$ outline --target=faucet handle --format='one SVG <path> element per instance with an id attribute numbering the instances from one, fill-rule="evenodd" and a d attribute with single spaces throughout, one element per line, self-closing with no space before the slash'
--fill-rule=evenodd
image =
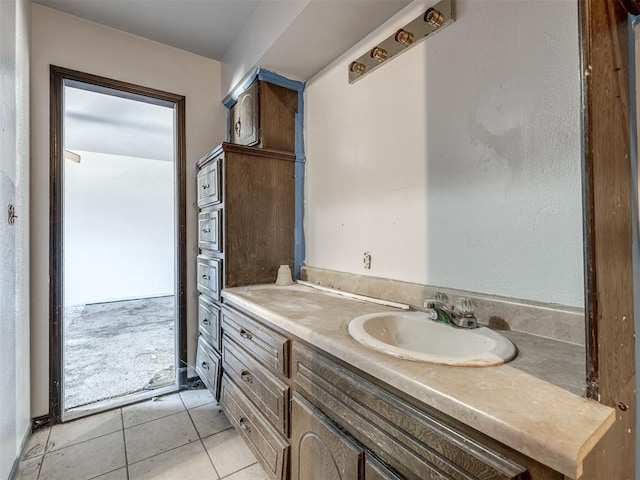
<path id="1" fill-rule="evenodd" d="M 449 304 L 449 300 L 448 296 L 444 293 L 440 292 L 435 292 L 433 299 L 434 301 L 447 305 Z"/>
<path id="2" fill-rule="evenodd" d="M 460 314 L 465 317 L 471 317 L 474 315 L 475 305 L 471 299 L 467 297 L 459 297 L 456 302 L 454 309 Z"/>

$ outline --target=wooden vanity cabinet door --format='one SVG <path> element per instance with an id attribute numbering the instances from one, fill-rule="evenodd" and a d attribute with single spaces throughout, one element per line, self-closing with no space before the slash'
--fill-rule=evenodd
<path id="1" fill-rule="evenodd" d="M 259 97 L 259 85 L 257 82 L 250 88 L 238 97 L 237 103 L 231 110 L 231 138 L 233 143 L 250 146 L 258 143 L 260 139 L 259 136 Z"/>
<path id="2" fill-rule="evenodd" d="M 291 441 L 292 455 L 291 476 L 292 480 L 364 480 L 364 450 L 344 434 L 320 412 L 300 397 L 294 396 L 292 403 L 292 434 Z"/>

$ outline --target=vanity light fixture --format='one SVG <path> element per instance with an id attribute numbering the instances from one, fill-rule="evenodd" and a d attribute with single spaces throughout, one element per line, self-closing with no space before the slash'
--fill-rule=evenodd
<path id="1" fill-rule="evenodd" d="M 429 8 L 426 12 L 424 16 L 424 21 L 437 28 L 441 26 L 444 21 L 444 17 L 441 12 L 434 8 Z"/>
<path id="2" fill-rule="evenodd" d="M 380 62 L 382 62 L 388 58 L 388 52 L 385 50 L 379 47 L 374 47 L 370 52 L 370 56 Z"/>
<path id="3" fill-rule="evenodd" d="M 355 61 L 351 63 L 349 68 L 350 72 L 358 76 L 359 76 L 365 73 L 366 69 L 365 65 L 361 63 Z"/>
<path id="4" fill-rule="evenodd" d="M 399 54 L 418 44 L 428 36 L 451 24 L 455 20 L 454 15 L 455 0 L 442 0 L 430 8 L 394 33 L 349 64 L 348 71 L 349 83 L 353 84 Z"/>
<path id="5" fill-rule="evenodd" d="M 401 29 L 396 32 L 395 37 L 396 42 L 397 42 L 406 47 L 407 47 L 413 44 L 415 40 L 414 34 L 403 29 Z"/>

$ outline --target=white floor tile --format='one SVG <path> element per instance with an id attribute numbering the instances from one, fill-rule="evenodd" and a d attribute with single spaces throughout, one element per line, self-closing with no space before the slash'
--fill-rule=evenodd
<path id="1" fill-rule="evenodd" d="M 199 437 L 187 412 L 183 412 L 172 415 L 125 429 L 125 434 L 127 453 L 127 457 L 129 464 L 134 463 L 152 456 L 189 443 L 198 439 Z"/>
<path id="2" fill-rule="evenodd" d="M 180 391 L 180 395 L 187 409 L 190 409 L 213 402 L 215 401 L 212 395 L 206 387 L 205 389 L 189 390 Z"/>
<path id="3" fill-rule="evenodd" d="M 189 413 L 201 438 L 207 437 L 232 427 L 232 426 L 218 404 L 214 402 L 189 410 Z"/>
<path id="4" fill-rule="evenodd" d="M 269 480 L 260 465 L 256 463 L 225 478 L 224 480 Z"/>
<path id="5" fill-rule="evenodd" d="M 104 436 L 48 453 L 44 457 L 39 480 L 86 480 L 126 466 L 123 434 L 122 430 Z"/>
<path id="6" fill-rule="evenodd" d="M 127 473 L 127 468 L 123 468 L 97 477 L 91 480 L 128 480 Z"/>
<path id="7" fill-rule="evenodd" d="M 122 423 L 120 410 L 116 409 L 69 422 L 53 426 L 50 433 L 46 448 L 47 453 L 105 435 L 111 433 L 122 430 Z"/>
<path id="8" fill-rule="evenodd" d="M 34 457 L 23 460 L 20 462 L 17 475 L 15 480 L 37 480 L 43 458 L 43 456 L 37 456 L 39 457 Z"/>
<path id="9" fill-rule="evenodd" d="M 27 445 L 23 454 L 24 459 L 43 455 L 45 451 L 46 444 L 50 433 L 50 427 L 42 428 L 37 430 L 32 433 Z"/>
<path id="10" fill-rule="evenodd" d="M 216 469 L 221 477 L 223 477 L 242 469 L 256 462 L 256 459 L 240 435 L 233 429 L 229 429 L 204 439 L 203 442 Z"/>
<path id="11" fill-rule="evenodd" d="M 204 448 L 200 440 L 155 456 L 129 466 L 129 480 L 198 480 L 205 479 L 210 480 L 219 479 Z"/>
<path id="12" fill-rule="evenodd" d="M 184 411 L 185 409 L 179 394 L 175 394 L 159 397 L 154 400 L 150 400 L 122 408 L 124 425 L 127 428 Z"/>

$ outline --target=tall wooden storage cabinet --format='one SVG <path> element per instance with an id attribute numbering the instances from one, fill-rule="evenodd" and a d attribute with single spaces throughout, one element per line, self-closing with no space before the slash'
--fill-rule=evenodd
<path id="1" fill-rule="evenodd" d="M 221 374 L 221 361 L 220 294 L 221 288 L 275 282 L 279 265 L 287 264 L 293 269 L 294 258 L 295 170 L 295 155 L 280 151 L 223 143 L 197 163 L 198 236 L 197 281 L 199 296 L 198 320 L 199 332 L 196 372 L 218 400 Z"/>

